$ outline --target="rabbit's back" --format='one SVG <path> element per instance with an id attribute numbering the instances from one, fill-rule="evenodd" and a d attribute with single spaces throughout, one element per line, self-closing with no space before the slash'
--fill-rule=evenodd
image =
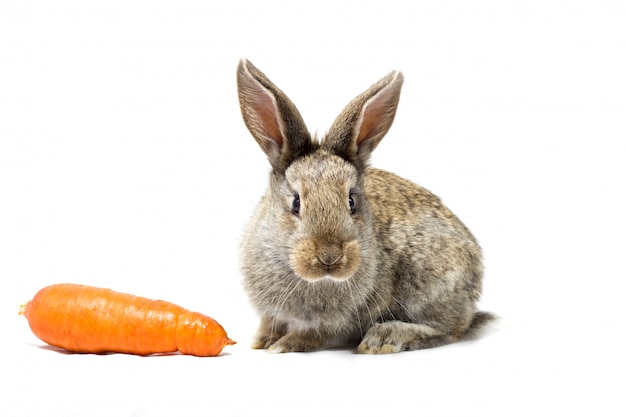
<path id="1" fill-rule="evenodd" d="M 431 192 L 397 175 L 376 168 L 367 168 L 365 172 L 365 190 L 371 210 L 379 256 L 378 262 L 380 271 L 387 271 L 393 284 L 393 298 L 400 303 L 397 315 L 426 315 L 430 311 L 440 319 L 448 315 L 453 323 L 455 314 L 466 315 L 469 321 L 474 312 L 474 302 L 480 298 L 483 271 L 481 249 L 470 230 Z M 419 310 L 407 311 L 405 305 L 417 306 Z M 440 310 L 442 306 L 451 311 L 447 314 Z M 417 317 L 402 317 L 413 321 Z"/>

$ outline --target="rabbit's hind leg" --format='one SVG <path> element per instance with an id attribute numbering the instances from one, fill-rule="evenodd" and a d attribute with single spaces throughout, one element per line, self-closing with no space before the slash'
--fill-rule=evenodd
<path id="1" fill-rule="evenodd" d="M 376 354 L 396 353 L 402 351 L 429 348 L 447 344 L 458 339 L 454 335 L 445 333 L 430 326 L 423 324 L 402 322 L 400 321 L 388 321 L 386 322 L 378 323 L 369 329 L 357 349 L 357 353 Z"/>

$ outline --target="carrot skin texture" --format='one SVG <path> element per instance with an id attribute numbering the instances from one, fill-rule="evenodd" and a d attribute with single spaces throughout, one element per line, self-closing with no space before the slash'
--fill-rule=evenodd
<path id="1" fill-rule="evenodd" d="M 217 356 L 224 346 L 234 344 L 220 324 L 213 319 L 200 313 L 192 312 L 172 303 L 160 300 L 155 300 L 114 291 L 109 289 L 73 284 L 56 284 L 41 289 L 23 310 L 31 329 L 36 336 L 48 344 L 74 352 L 85 353 L 99 353 L 114 352 L 144 355 L 177 352 L 198 356 Z"/>

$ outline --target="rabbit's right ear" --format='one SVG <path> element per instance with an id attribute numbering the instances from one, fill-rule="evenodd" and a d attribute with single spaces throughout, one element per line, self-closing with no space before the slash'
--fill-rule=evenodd
<path id="1" fill-rule="evenodd" d="M 238 93 L 241 111 L 245 123 L 252 135 L 268 157 L 273 168 L 279 172 L 283 172 L 293 160 L 312 151 L 313 145 L 310 134 L 298 110 L 288 97 L 279 89 L 260 71 L 247 60 L 242 59 L 239 64 L 237 73 Z"/>
<path id="2" fill-rule="evenodd" d="M 349 103 L 340 115 L 336 119 L 330 129 L 322 145 L 329 148 L 339 155 L 361 167 L 366 166 L 371 153 L 383 138 L 391 126 L 395 116 L 399 100 L 403 77 L 402 73 L 398 71 L 393 71 L 373 85 L 367 90 Z"/>

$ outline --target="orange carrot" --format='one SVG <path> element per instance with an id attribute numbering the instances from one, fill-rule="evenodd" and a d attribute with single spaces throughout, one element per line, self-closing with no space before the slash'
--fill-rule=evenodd
<path id="1" fill-rule="evenodd" d="M 113 291 L 108 289 L 72 284 L 58 284 L 42 288 L 30 302 L 22 306 L 20 313 L 26 317 L 34 334 L 48 344 L 74 352 L 91 353 L 119 352 L 141 355 L 176 352 L 198 356 L 217 356 L 225 346 L 234 344 L 221 325 L 208 316 L 187 310 L 177 305 L 165 301 L 149 299 Z"/>

